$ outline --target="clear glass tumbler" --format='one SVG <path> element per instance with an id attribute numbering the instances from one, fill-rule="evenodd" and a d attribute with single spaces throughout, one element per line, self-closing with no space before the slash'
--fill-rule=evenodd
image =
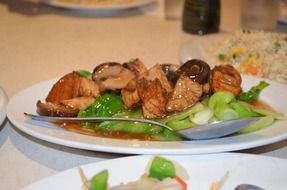
<path id="1" fill-rule="evenodd" d="M 279 0 L 241 0 L 241 27 L 245 29 L 256 29 L 261 30 L 272 31 L 276 30 L 278 15 L 279 17 Z"/>

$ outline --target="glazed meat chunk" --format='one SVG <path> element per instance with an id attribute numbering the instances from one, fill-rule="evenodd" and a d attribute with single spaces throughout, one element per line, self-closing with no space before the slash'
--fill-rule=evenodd
<path id="1" fill-rule="evenodd" d="M 121 90 L 121 93 L 124 104 L 127 109 L 128 109 L 138 106 L 141 101 L 137 88 L 137 82 L 136 78 L 134 78 L 128 83 L 126 87 Z"/>
<path id="2" fill-rule="evenodd" d="M 59 103 L 63 100 L 66 100 L 71 99 L 77 97 L 83 97 L 81 96 L 88 97 L 96 97 L 100 95 L 99 89 L 98 85 L 91 80 L 78 76 L 80 75 L 76 72 L 72 72 L 67 74 L 57 81 L 53 86 L 46 99 L 47 102 L 58 103 Z"/>
<path id="3" fill-rule="evenodd" d="M 129 62 L 123 64 L 123 68 L 124 67 L 128 69 L 133 72 L 136 76 L 137 77 L 138 77 L 142 74 L 147 71 L 147 69 L 144 64 L 140 59 L 136 59 L 132 60 Z"/>
<path id="4" fill-rule="evenodd" d="M 81 77 L 77 72 L 71 72 L 64 76 L 54 84 L 46 99 L 46 102 L 37 101 L 37 112 L 41 115 L 51 116 L 68 117 L 72 117 L 77 116 L 78 112 L 83 108 L 84 108 L 93 102 L 100 94 L 98 85 L 93 81 L 86 78 Z"/>
<path id="5" fill-rule="evenodd" d="M 166 93 L 159 80 L 160 79 L 151 80 L 153 81 L 147 81 L 146 79 L 142 79 L 138 81 L 138 86 L 137 86 L 139 94 L 140 97 L 142 101 L 142 105 L 143 113 L 145 118 L 161 118 L 165 116 L 166 116 L 166 111 L 165 107 L 167 102 L 167 99 L 165 95 Z"/>
<path id="6" fill-rule="evenodd" d="M 203 92 L 203 87 L 199 83 L 192 80 L 187 76 L 183 75 L 181 75 L 179 79 L 177 81 L 174 89 L 168 100 L 166 107 L 167 112 L 174 112 L 172 111 L 178 112 L 182 111 L 192 106 L 199 101 L 202 96 Z"/>
<path id="7" fill-rule="evenodd" d="M 173 89 L 168 79 L 161 66 L 162 65 L 157 64 L 151 68 L 140 77 L 142 77 L 149 81 L 151 81 L 157 79 L 159 80 L 162 86 L 167 93 L 173 92 L 172 91 Z"/>

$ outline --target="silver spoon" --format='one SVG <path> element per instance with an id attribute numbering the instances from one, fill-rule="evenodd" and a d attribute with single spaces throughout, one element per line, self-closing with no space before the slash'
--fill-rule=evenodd
<path id="1" fill-rule="evenodd" d="M 258 186 L 249 184 L 241 184 L 237 186 L 234 190 L 264 190 L 264 189 Z"/>
<path id="2" fill-rule="evenodd" d="M 194 127 L 184 129 L 175 131 L 175 132 L 188 139 L 193 140 L 197 140 L 210 139 L 222 137 L 236 132 L 243 128 L 248 126 L 248 124 L 255 121 L 259 119 L 259 117 L 251 117 L 242 119 L 225 121 L 221 122 L 204 125 L 201 125 Z M 89 117 L 85 118 L 71 117 L 58 117 L 42 116 L 25 113 L 23 114 L 27 116 L 34 120 L 52 122 L 87 122 L 110 121 L 130 121 L 137 122 L 146 123 L 159 126 L 165 128 L 169 130 L 174 131 L 172 128 L 162 123 L 151 120 L 134 118 L 118 117 Z"/>

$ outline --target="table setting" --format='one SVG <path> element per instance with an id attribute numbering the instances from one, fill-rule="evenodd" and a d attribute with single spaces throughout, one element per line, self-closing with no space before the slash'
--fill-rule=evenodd
<path id="1" fill-rule="evenodd" d="M 265 0 L 208 1 L 192 0 L 9 0 L 0 2 L 0 36 L 1 40 L 0 47 L 0 189 L 23 189 L 28 190 L 47 189 L 168 189 L 168 184 L 174 189 L 271 189 L 286 190 L 287 144 L 287 74 L 286 55 L 287 41 L 285 15 L 285 1 L 274 1 L 272 6 Z M 227 128 L 235 127 L 235 122 L 241 123 L 245 119 L 248 124 L 241 124 L 244 129 L 235 129 L 227 134 L 204 137 L 183 136 L 185 130 L 191 135 L 206 127 L 216 130 L 214 123 L 220 127 L 232 120 Z M 91 123 L 87 121 L 68 121 L 72 119 L 94 119 Z M 142 119 L 135 121 L 117 121 L 124 118 Z M 266 15 L 261 12 L 270 13 L 267 24 Z M 99 122 L 94 120 L 100 117 L 106 117 Z M 161 168 L 160 162 L 167 164 Z M 216 134 L 206 130 L 205 133 Z M 247 121 L 250 116 L 253 120 Z"/>

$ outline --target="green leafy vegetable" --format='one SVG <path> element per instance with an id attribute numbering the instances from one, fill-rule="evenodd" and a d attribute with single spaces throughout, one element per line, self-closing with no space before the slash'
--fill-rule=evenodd
<path id="1" fill-rule="evenodd" d="M 94 176 L 93 177 L 90 181 L 91 183 L 89 190 L 107 190 L 108 184 L 108 171 L 106 170 L 104 170 Z"/>
<path id="2" fill-rule="evenodd" d="M 238 102 L 242 105 L 247 108 L 251 111 L 259 115 L 260 116 L 270 116 L 276 119 L 281 120 L 287 119 L 287 117 L 280 113 L 278 113 L 274 111 L 268 110 L 254 106 L 245 102 Z"/>
<path id="3" fill-rule="evenodd" d="M 154 134 L 152 135 L 160 134 L 163 130 L 164 129 L 158 126 L 154 126 L 149 124 L 136 122 L 122 121 L 106 121 L 99 124 L 96 129 L 101 130 L 112 132 L 116 132 L 117 131 L 135 134 Z M 135 110 L 129 111 L 127 110 L 123 112 L 113 115 L 116 117 L 124 117 L 139 118 L 143 118 L 142 110 L 141 109 L 137 109 Z"/>
<path id="4" fill-rule="evenodd" d="M 253 111 L 248 107 L 244 106 L 244 105 L 238 102 L 232 102 L 231 104 L 230 102 L 230 107 L 235 111 L 236 111 L 240 118 L 253 117 L 260 116 L 260 115 Z"/>
<path id="5" fill-rule="evenodd" d="M 259 120 L 253 123 L 252 123 L 247 127 L 237 132 L 237 134 L 241 134 L 253 132 L 257 131 L 266 127 L 270 125 L 274 122 L 274 118 L 271 116 L 266 116 L 259 119 Z"/>
<path id="6" fill-rule="evenodd" d="M 164 139 L 162 140 L 171 141 L 179 141 L 184 139 L 175 132 L 176 131 L 171 131 L 167 129 L 164 129 L 162 135 L 160 136 Z"/>
<path id="7" fill-rule="evenodd" d="M 175 120 L 179 121 L 177 120 L 182 120 L 189 117 L 191 115 L 200 111 L 204 109 L 204 105 L 201 103 L 199 102 L 197 103 L 192 107 L 182 112 L 171 115 L 164 119 L 158 120 L 163 123 L 169 123 L 167 122 Z"/>
<path id="8" fill-rule="evenodd" d="M 209 107 L 205 107 L 203 110 L 198 112 L 193 115 L 195 116 L 190 116 L 190 119 L 192 122 L 197 124 L 200 125 L 208 124 L 210 120 L 213 116 L 213 112 Z"/>
<path id="9" fill-rule="evenodd" d="M 250 102 L 251 101 L 257 100 L 261 91 L 268 86 L 269 86 L 269 83 L 268 83 L 264 81 L 260 81 L 260 83 L 258 85 L 254 86 L 248 91 L 247 92 L 243 92 L 239 95 L 238 99 L 242 101 Z"/>
<path id="10" fill-rule="evenodd" d="M 151 164 L 151 166 L 149 172 L 149 176 L 157 179 L 162 180 L 166 178 L 174 178 L 176 175 L 175 171 L 175 167 L 173 163 L 171 161 L 161 157 L 157 156 L 155 156 Z"/>
<path id="11" fill-rule="evenodd" d="M 174 130 L 176 131 L 179 130 L 188 128 L 196 126 L 195 124 L 188 120 L 179 120 L 181 121 L 175 120 L 171 120 L 173 121 L 170 121 L 166 124 L 169 126 Z"/>
<path id="12" fill-rule="evenodd" d="M 117 113 L 124 111 L 124 107 L 123 102 L 120 96 L 112 94 L 104 94 L 96 99 L 94 103 L 91 104 L 91 105 L 84 109 L 79 112 L 78 117 L 108 117 L 112 116 Z"/>
<path id="13" fill-rule="evenodd" d="M 230 103 L 230 102 L 235 100 L 235 97 L 231 92 L 227 91 L 219 91 L 215 93 L 210 97 L 210 98 L 208 102 L 208 107 L 213 110 L 215 110 L 215 108 L 219 105 L 227 104 Z"/>
<path id="14" fill-rule="evenodd" d="M 240 118 L 239 114 L 234 110 L 232 109 L 230 105 L 222 103 L 221 104 L 217 104 L 217 105 L 214 110 L 214 114 L 217 119 L 221 121 L 231 120 L 238 119 Z"/>
<path id="15" fill-rule="evenodd" d="M 92 73 L 90 71 L 84 70 L 80 70 L 78 71 L 77 71 L 80 76 L 85 78 L 90 79 L 92 78 Z"/>
<path id="16" fill-rule="evenodd" d="M 231 108 L 229 104 L 232 102 L 236 101 L 235 97 L 231 92 L 225 91 L 218 91 L 211 96 L 208 102 L 208 107 L 213 111 L 214 115 L 217 119 L 222 121 L 227 120 L 237 119 L 239 118 L 239 114 Z"/>

